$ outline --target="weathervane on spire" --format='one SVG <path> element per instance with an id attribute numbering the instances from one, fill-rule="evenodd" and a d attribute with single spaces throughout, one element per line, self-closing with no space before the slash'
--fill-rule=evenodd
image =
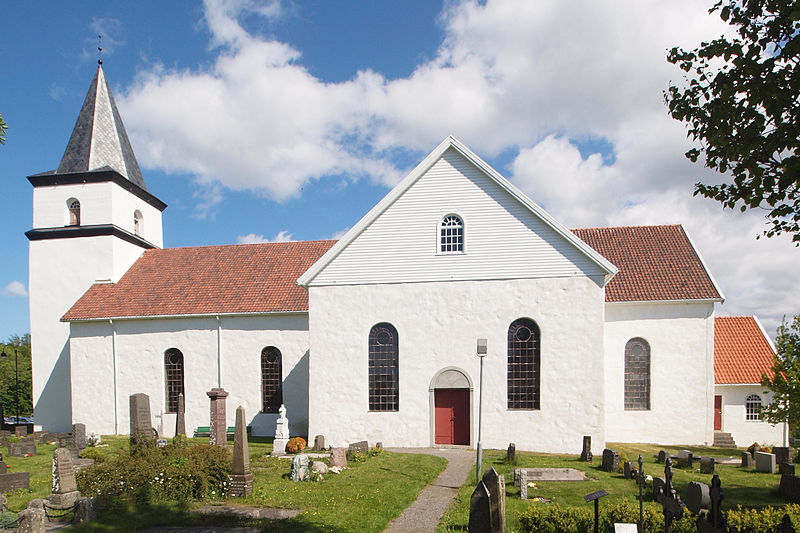
<path id="1" fill-rule="evenodd" d="M 102 34 L 98 34 L 98 65 L 102 65 Z"/>

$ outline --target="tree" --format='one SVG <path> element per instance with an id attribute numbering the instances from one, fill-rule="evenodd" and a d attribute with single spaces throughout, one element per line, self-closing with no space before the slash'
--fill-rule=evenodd
<path id="1" fill-rule="evenodd" d="M 19 409 L 19 416 L 25 416 L 33 414 L 32 397 L 31 358 L 30 335 L 26 334 L 23 336 L 13 335 L 4 343 L 0 343 L 0 351 L 6 353 L 7 357 L 0 358 L 0 404 L 3 408 L 6 417 L 15 415 L 16 403 L 15 388 L 17 381 L 15 377 L 15 349 L 17 361 L 16 360 L 19 387 L 18 391 Z"/>
<path id="2" fill-rule="evenodd" d="M 696 163 L 703 152 L 705 166 L 726 175 L 730 182 L 716 185 L 696 183 L 694 193 L 720 201 L 724 208 L 765 209 L 768 223 L 764 235 L 770 237 L 783 233 L 791 234 L 796 246 L 800 244 L 800 3 L 790 0 L 718 0 L 708 12 L 718 12 L 721 19 L 736 28 L 736 36 L 732 38 L 722 36 L 688 52 L 676 47 L 669 51 L 667 60 L 690 74 L 687 87 L 670 86 L 664 95 L 672 117 L 687 124 L 689 137 L 700 144 L 684 154 Z"/>
<path id="3" fill-rule="evenodd" d="M 0 115 L 0 145 L 5 144 L 6 136 L 7 126 L 1 114 Z"/>
<path id="4" fill-rule="evenodd" d="M 800 315 L 796 315 L 790 324 L 787 324 L 785 318 L 777 330 L 776 347 L 776 352 L 772 369 L 772 376 L 762 375 L 761 384 L 774 393 L 772 402 L 762 407 L 761 414 L 762 418 L 773 424 L 788 422 L 789 426 L 794 429 L 800 428 Z"/>

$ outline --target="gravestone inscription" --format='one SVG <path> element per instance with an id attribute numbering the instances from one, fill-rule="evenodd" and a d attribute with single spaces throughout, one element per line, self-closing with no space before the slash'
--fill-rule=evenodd
<path id="1" fill-rule="evenodd" d="M 54 451 L 52 473 L 52 493 L 47 497 L 51 505 L 62 508 L 73 505 L 80 496 L 77 488 L 72 461 L 72 455 L 68 449 L 64 448 L 58 448 Z"/>
<path id="2" fill-rule="evenodd" d="M 131 442 L 148 441 L 154 438 L 152 420 L 150 408 L 149 395 L 142 393 L 137 393 L 129 396 L 130 432 L 130 436 Z"/>

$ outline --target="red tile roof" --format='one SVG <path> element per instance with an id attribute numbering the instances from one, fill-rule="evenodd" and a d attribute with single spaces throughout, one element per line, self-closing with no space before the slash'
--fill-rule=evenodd
<path id="1" fill-rule="evenodd" d="M 296 285 L 297 278 L 331 247 L 335 240 L 159 249 L 147 250 L 116 284 L 100 283 L 92 285 L 62 318 L 63 321 L 108 318 L 282 312 L 302 312 L 308 310 L 307 290 Z"/>
<path id="2" fill-rule="evenodd" d="M 720 293 L 681 225 L 658 225 L 576 229 L 571 231 L 619 268 L 619 273 L 606 285 L 606 302 L 612 302 L 722 299 Z"/>
<path id="3" fill-rule="evenodd" d="M 716 384 L 752 384 L 760 382 L 762 373 L 770 374 L 773 363 L 773 349 L 755 318 L 750 316 L 715 317 L 714 350 L 714 371 Z"/>

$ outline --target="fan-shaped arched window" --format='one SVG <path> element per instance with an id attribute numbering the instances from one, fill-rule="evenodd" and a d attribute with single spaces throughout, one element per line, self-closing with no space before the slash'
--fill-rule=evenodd
<path id="1" fill-rule="evenodd" d="M 540 409 L 540 334 L 538 326 L 534 321 L 528 318 L 520 318 L 511 323 L 508 330 L 507 343 L 507 409 Z"/>
<path id="2" fill-rule="evenodd" d="M 643 338 L 632 338 L 626 344 L 624 358 L 624 410 L 650 410 L 650 346 Z"/>
<path id="3" fill-rule="evenodd" d="M 177 412 L 178 402 L 178 394 L 184 393 L 184 358 L 182 352 L 176 348 L 169 348 L 164 354 L 165 377 L 167 408 L 167 412 L 172 413 Z"/>
<path id="4" fill-rule="evenodd" d="M 134 231 L 134 235 L 140 236 L 142 229 L 142 218 L 143 220 L 142 214 L 139 210 L 135 210 L 133 215 Z"/>
<path id="5" fill-rule="evenodd" d="M 261 352 L 262 400 L 262 412 L 267 413 L 278 413 L 280 407 L 283 402 L 282 393 L 282 355 L 279 349 L 273 346 L 267 346 Z"/>
<path id="6" fill-rule="evenodd" d="M 752 394 L 747 397 L 745 402 L 746 414 L 746 420 L 757 421 L 761 419 L 760 414 L 761 409 L 762 405 L 762 400 L 760 396 L 756 394 Z"/>
<path id="7" fill-rule="evenodd" d="M 388 323 L 379 323 L 372 327 L 369 334 L 369 358 L 368 362 L 369 384 L 369 411 L 399 411 L 399 363 L 398 335 L 395 327 Z"/>
<path id="8" fill-rule="evenodd" d="M 444 253 L 463 252 L 464 248 L 464 225 L 462 219 L 457 215 L 451 214 L 445 216 L 440 223 L 440 252 Z"/>
<path id="9" fill-rule="evenodd" d="M 79 226 L 81 222 L 81 210 L 80 201 L 75 198 L 71 198 L 67 200 L 68 216 L 68 225 L 73 226 Z"/>

